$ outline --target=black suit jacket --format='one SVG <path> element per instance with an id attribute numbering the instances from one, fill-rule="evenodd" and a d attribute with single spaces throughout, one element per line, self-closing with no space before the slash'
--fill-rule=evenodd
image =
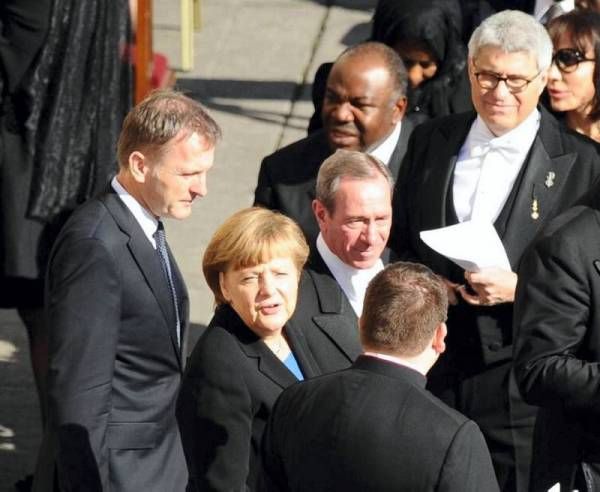
<path id="1" fill-rule="evenodd" d="M 412 135 L 393 198 L 393 221 L 390 246 L 402 259 L 412 259 L 426 264 L 434 271 L 457 283 L 464 283 L 463 270 L 425 245 L 419 238 L 420 231 L 447 226 L 457 222 L 452 195 L 453 175 L 458 153 L 470 129 L 476 113 L 466 113 L 428 122 L 418 127 Z M 517 270 L 524 251 L 544 224 L 570 206 L 589 189 L 600 173 L 600 160 L 596 144 L 590 140 L 562 127 L 555 118 L 542 108 L 540 128 L 528 155 L 522 171 L 500 216 L 494 225 L 506 250 L 513 271 Z M 512 304 L 508 303 L 489 307 L 475 307 L 461 302 L 449 310 L 447 352 L 440 362 L 451 366 L 462 374 L 476 373 L 493 364 L 510 359 L 512 350 Z M 540 216 L 536 219 L 532 218 L 532 203 L 534 196 L 538 202 Z M 555 173 L 552 186 L 545 185 L 550 172 Z"/>
<path id="2" fill-rule="evenodd" d="M 532 404 L 540 406 L 535 432 L 531 482 L 531 491 L 546 491 L 557 482 L 561 482 L 561 490 L 572 490 L 576 467 L 582 463 L 600 463 L 600 401 L 598 390 L 600 383 L 600 316 L 598 303 L 600 286 L 600 189 L 594 189 L 591 204 L 574 207 L 551 222 L 534 246 L 525 256 L 520 267 L 515 306 L 515 374 L 524 398 Z"/>
<path id="3" fill-rule="evenodd" d="M 178 416 L 190 471 L 190 485 L 188 490 L 199 491 L 229 491 L 254 490 L 261 466 L 259 448 L 265 425 L 275 400 L 284 389 L 296 382 L 296 378 L 262 341 L 243 322 L 231 307 L 226 305 L 218 308 L 206 331 L 196 345 L 190 357 L 178 402 Z M 285 331 L 288 341 L 305 378 L 320 374 L 300 333 L 287 325 Z"/>
<path id="4" fill-rule="evenodd" d="M 475 423 L 448 407 L 425 390 L 425 377 L 414 370 L 372 357 L 361 356 L 350 369 L 327 375 L 295 385 L 284 392 L 277 402 L 267 428 L 263 444 L 266 490 L 306 492 L 329 491 L 402 491 L 421 492 L 430 491 L 493 492 L 498 490 L 489 454 L 481 434 Z"/>
<path id="5" fill-rule="evenodd" d="M 175 414 L 175 401 L 179 389 L 184 360 L 185 341 L 180 350 L 176 338 L 176 319 L 171 295 L 158 255 L 136 220 L 115 192 L 110 192 L 86 203 L 73 214 L 61 232 L 51 255 L 46 286 L 46 304 L 49 333 L 49 419 L 39 460 L 34 491 L 52 490 L 53 476 L 56 468 L 61 490 L 105 490 L 184 491 L 187 480 L 187 470 Z M 183 280 L 175 262 L 171 256 L 173 274 L 180 289 L 182 330 L 182 341 L 187 336 L 188 299 Z"/>
<path id="6" fill-rule="evenodd" d="M 315 187 L 318 171 L 324 160 L 332 154 L 324 131 L 320 130 L 279 150 L 264 158 L 261 164 L 255 195 L 254 204 L 278 211 L 293 219 L 298 223 L 310 242 L 314 242 L 319 232 L 318 226 L 312 210 L 312 202 L 315 197 Z M 404 156 L 413 125 L 408 119 L 402 119 L 400 138 L 388 164 L 390 171 L 395 179 L 398 175 L 401 161 Z"/>
<path id="7" fill-rule="evenodd" d="M 348 299 L 315 248 L 307 266 L 301 278 L 296 309 L 288 324 L 298 331 L 302 332 L 321 373 L 328 373 L 349 367 L 362 352 L 358 328 L 358 319 Z"/>

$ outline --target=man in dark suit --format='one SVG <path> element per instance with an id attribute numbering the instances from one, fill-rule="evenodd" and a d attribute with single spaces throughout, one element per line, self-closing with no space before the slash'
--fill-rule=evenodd
<path id="1" fill-rule="evenodd" d="M 349 367 L 361 352 L 357 321 L 362 311 L 364 296 L 368 283 L 383 267 L 382 255 L 388 239 L 391 222 L 391 194 L 393 183 L 388 167 L 371 155 L 355 151 L 339 150 L 324 162 L 319 170 L 316 186 L 316 198 L 313 202 L 313 209 L 320 232 L 312 249 L 312 253 L 301 281 L 297 308 L 288 324 L 303 332 L 321 372 L 330 372 Z"/>
<path id="2" fill-rule="evenodd" d="M 372 280 L 367 290 L 360 326 L 360 332 L 364 353 L 349 369 L 302 382 L 285 390 L 277 401 L 266 429 L 263 444 L 266 489 L 281 491 L 420 491 L 492 492 L 498 490 L 489 454 L 477 425 L 432 396 L 425 388 L 426 374 L 443 350 L 446 333 L 447 293 L 443 280 L 422 265 L 400 262 L 388 266 Z"/>
<path id="3" fill-rule="evenodd" d="M 310 242 L 314 241 L 319 231 L 311 207 L 314 198 L 315 182 L 319 168 L 325 159 L 338 149 L 358 150 L 375 156 L 388 166 L 393 176 L 397 175 L 405 152 L 408 139 L 413 127 L 411 123 L 402 119 L 406 108 L 407 75 L 405 67 L 396 52 L 382 43 L 368 42 L 352 47 L 343 52 L 336 61 L 328 77 L 322 113 L 324 128 L 305 138 L 289 145 L 264 158 L 260 169 L 254 204 L 277 210 L 292 218 L 298 223 Z"/>
<path id="4" fill-rule="evenodd" d="M 505 490 L 526 490 L 535 410 L 522 401 L 510 372 L 512 344 L 512 306 L 517 278 L 516 271 L 524 251 L 544 223 L 568 207 L 588 189 L 600 172 L 600 162 L 595 144 L 565 129 L 545 110 L 537 107 L 539 97 L 544 88 L 552 55 L 552 46 L 545 29 L 532 17 L 519 11 L 505 11 L 490 17 L 475 31 L 469 44 L 469 72 L 473 100 L 477 113 L 456 115 L 426 123 L 414 131 L 394 196 L 394 221 L 390 246 L 403 259 L 410 258 L 424 263 L 445 278 L 456 306 L 450 307 L 448 349 L 430 375 L 429 388 L 479 424 L 487 440 L 501 486 Z M 470 220 L 492 223 L 504 244 L 512 271 L 487 267 L 477 272 L 465 272 L 424 244 L 419 237 L 420 232 Z"/>
<path id="5" fill-rule="evenodd" d="M 559 482 L 561 490 L 600 491 L 600 435 L 598 398 L 600 350 L 600 319 L 598 311 L 598 293 L 600 289 L 600 188 L 596 186 L 585 200 L 585 204 L 573 208 L 553 220 L 525 256 L 520 266 L 515 303 L 515 376 L 524 397 L 530 403 L 541 407 L 538 413 L 534 438 L 530 491 L 545 492 Z"/>
<path id="6" fill-rule="evenodd" d="M 185 359 L 188 312 L 188 298 L 183 279 L 166 245 L 161 217 L 183 219 L 189 216 L 194 198 L 206 195 L 206 174 L 213 164 L 214 148 L 220 134 L 218 126 L 201 105 L 182 95 L 171 91 L 160 91 L 152 94 L 132 110 L 125 120 L 118 145 L 119 171 L 106 193 L 86 203 L 75 212 L 61 232 L 51 254 L 46 283 L 46 309 L 49 328 L 49 417 L 34 483 L 35 491 L 52 490 L 55 475 L 59 490 L 164 491 L 184 491 L 187 481 L 187 471 L 175 415 L 175 404 Z"/>

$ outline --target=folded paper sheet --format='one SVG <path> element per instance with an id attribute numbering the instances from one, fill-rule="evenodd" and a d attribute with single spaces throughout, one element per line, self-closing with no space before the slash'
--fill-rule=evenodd
<path id="1" fill-rule="evenodd" d="M 432 249 L 451 260 L 467 271 L 477 271 L 487 267 L 496 267 L 511 271 L 511 267 L 503 245 L 495 229 L 492 224 L 480 221 L 468 221 L 442 228 L 420 232 L 421 239 Z"/>

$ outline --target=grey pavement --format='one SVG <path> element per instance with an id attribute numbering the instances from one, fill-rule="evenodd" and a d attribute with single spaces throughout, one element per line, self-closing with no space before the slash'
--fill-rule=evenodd
<path id="1" fill-rule="evenodd" d="M 182 222 L 168 221 L 166 226 L 170 244 L 186 279 L 191 299 L 191 321 L 196 325 L 206 324 L 211 318 L 213 305 L 212 296 L 204 281 L 201 271 L 202 253 L 212 233 L 225 218 L 238 209 L 251 205 L 261 158 L 282 146 L 303 137 L 312 109 L 310 98 L 310 84 L 317 67 L 323 62 L 332 60 L 347 46 L 366 38 L 369 32 L 369 22 L 376 0 L 201 0 L 202 29 L 194 35 L 194 70 L 178 74 L 178 87 L 207 105 L 225 132 L 217 152 L 215 166 L 209 177 L 209 195 L 194 205 L 193 217 Z M 29 362 L 25 330 L 14 310 L 0 310 L 0 492 L 13 491 L 13 483 L 32 471 L 41 434 L 38 409 Z M 165 30 L 155 30 L 155 48 L 165 52 L 175 61 L 178 56 L 177 35 Z M 155 0 L 155 27 L 176 18 L 177 3 L 169 0 Z"/>

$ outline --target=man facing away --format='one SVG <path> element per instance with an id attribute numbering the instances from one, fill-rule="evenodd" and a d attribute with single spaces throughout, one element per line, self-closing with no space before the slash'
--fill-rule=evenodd
<path id="1" fill-rule="evenodd" d="M 277 210 L 290 217 L 298 223 L 310 242 L 315 240 L 319 230 L 310 206 L 315 196 L 315 181 L 320 167 L 325 159 L 339 149 L 367 152 L 376 157 L 389 167 L 393 177 L 397 176 L 412 128 L 412 123 L 403 118 L 406 108 L 407 73 L 402 61 L 395 51 L 382 43 L 368 42 L 349 48 L 338 57 L 328 77 L 322 114 L 324 128 L 265 157 L 261 164 L 254 204 Z"/>
<path id="2" fill-rule="evenodd" d="M 543 225 L 570 206 L 588 189 L 600 173 L 600 158 L 593 142 L 561 126 L 558 121 L 538 104 L 552 59 L 552 44 L 546 31 L 533 17 L 518 11 L 504 11 L 487 18 L 474 32 L 469 43 L 468 69 L 475 112 L 449 116 L 420 125 L 412 135 L 394 195 L 394 219 L 390 246 L 401 259 L 411 259 L 425 264 L 445 279 L 456 304 L 449 309 L 447 351 L 430 373 L 429 387 L 435 394 L 478 423 L 487 441 L 502 490 L 526 492 L 535 409 L 523 403 L 512 375 L 513 303 L 519 263 L 524 252 Z M 494 225 L 510 261 L 510 269 L 490 268 L 466 272 L 428 247 L 420 239 L 419 232 L 471 220 Z"/>
<path id="3" fill-rule="evenodd" d="M 600 312 L 598 308 L 600 285 L 600 186 L 595 186 L 578 205 L 555 218 L 538 237 L 524 257 L 520 267 L 515 303 L 515 376 L 525 400 L 539 407 L 534 436 L 530 492 L 545 492 L 559 484 L 562 491 L 578 490 L 584 492 L 600 490 L 600 408 L 598 394 L 600 382 Z"/>
<path id="4" fill-rule="evenodd" d="M 215 146 L 221 130 L 200 104 L 176 92 L 160 91 L 152 94 L 133 109 L 125 119 L 118 146 L 119 171 L 104 194 L 87 202 L 76 211 L 63 228 L 52 251 L 46 281 L 46 307 L 49 329 L 49 418 L 39 459 L 34 486 L 34 491 L 51 491 L 56 480 L 59 491 L 184 491 L 187 481 L 187 471 L 175 415 L 175 403 L 185 359 L 188 318 L 188 298 L 183 279 L 166 244 L 161 218 L 185 219 L 190 215 L 193 200 L 206 194 L 206 174 L 213 164 Z"/>
<path id="5" fill-rule="evenodd" d="M 304 335 L 316 361 L 323 373 L 348 368 L 361 352 L 358 330 L 358 320 L 363 308 L 363 300 L 368 283 L 383 267 L 382 255 L 388 239 L 391 225 L 391 195 L 393 183 L 388 167 L 371 155 L 357 151 L 337 150 L 319 169 L 316 187 L 316 197 L 312 205 L 319 231 L 317 239 L 311 246 L 312 252 L 301 280 L 297 307 L 289 324 Z"/>
<path id="6" fill-rule="evenodd" d="M 490 457 L 482 435 L 475 423 L 444 404 L 425 389 L 426 374 L 445 348 L 447 301 L 446 287 L 441 279 L 422 265 L 399 262 L 386 267 L 369 284 L 360 321 L 360 335 L 364 352 L 351 368 L 297 384 L 284 391 L 276 403 L 266 430 L 263 445 L 266 490 L 309 492 L 341 490 L 348 491 L 400 491 L 423 492 L 430 491 L 493 492 L 498 490 Z"/>

